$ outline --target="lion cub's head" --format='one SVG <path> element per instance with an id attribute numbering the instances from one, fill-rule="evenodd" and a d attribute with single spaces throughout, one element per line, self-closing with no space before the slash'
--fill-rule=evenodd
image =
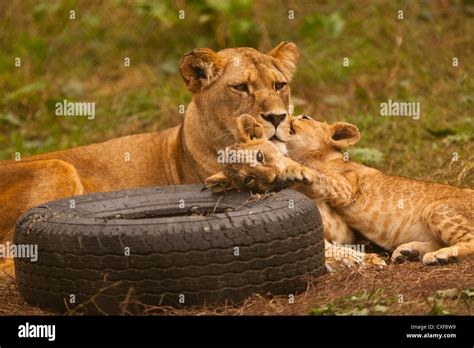
<path id="1" fill-rule="evenodd" d="M 360 139 L 360 134 L 358 129 L 355 125 L 344 122 L 337 122 L 333 124 L 329 124 L 317 121 L 307 116 L 292 117 L 290 124 L 290 133 L 287 143 L 289 155 L 293 160 L 302 163 L 306 163 L 308 159 L 320 161 L 327 161 L 342 156 L 340 150 L 356 144 Z"/>
<path id="2" fill-rule="evenodd" d="M 289 85 L 297 65 L 299 54 L 295 44 L 290 42 L 283 42 L 267 53 L 263 53 L 251 48 L 246 47 L 225 49 L 217 52 L 207 48 L 196 49 L 184 56 L 180 65 L 180 72 L 189 90 L 194 93 L 193 100 L 187 111 L 184 124 L 189 130 L 198 131 L 202 134 L 201 138 L 209 140 L 214 150 L 228 146 L 238 140 L 239 135 L 235 125 L 236 117 L 243 114 L 251 114 L 262 126 L 264 135 L 278 146 L 281 151 L 286 151 L 285 143 L 289 133 L 289 107 L 290 89 Z"/>
<path id="3" fill-rule="evenodd" d="M 279 174 L 286 166 L 286 158 L 271 141 L 268 141 L 265 136 L 263 127 L 250 115 L 245 114 L 237 117 L 237 131 L 240 143 L 235 144 L 230 146 L 218 153 L 218 160 L 223 166 L 224 170 L 206 179 L 206 186 L 215 192 L 229 191 L 235 189 L 241 191 L 264 192 L 272 191 L 279 188 Z"/>

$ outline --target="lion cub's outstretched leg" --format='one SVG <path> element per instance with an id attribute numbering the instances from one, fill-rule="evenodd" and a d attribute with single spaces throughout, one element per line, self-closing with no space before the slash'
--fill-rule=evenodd
<path id="1" fill-rule="evenodd" d="M 13 233 L 15 222 L 26 210 L 42 203 L 64 197 L 76 195 L 84 193 L 84 188 L 80 178 L 74 166 L 64 161 L 52 159 L 9 163 L 0 168 L 0 242 L 11 241 Z"/>
<path id="2" fill-rule="evenodd" d="M 455 261 L 458 257 L 462 257 L 474 253 L 474 213 L 469 205 L 464 202 L 454 199 L 443 202 L 436 203 L 427 207 L 424 216 L 425 223 L 432 233 L 433 233 L 448 246 L 435 251 L 428 252 L 423 256 L 422 260 L 424 264 L 446 264 Z"/>

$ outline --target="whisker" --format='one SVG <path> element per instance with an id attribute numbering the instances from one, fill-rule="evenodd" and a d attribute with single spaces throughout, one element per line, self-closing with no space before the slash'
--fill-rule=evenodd
<path id="1" fill-rule="evenodd" d="M 232 131 L 232 127 L 228 127 L 222 131 L 222 135 L 218 136 L 218 137 L 213 139 L 211 142 L 212 145 L 214 143 L 221 140 L 226 137 L 231 137 L 233 141 L 234 137 L 234 133 Z"/>

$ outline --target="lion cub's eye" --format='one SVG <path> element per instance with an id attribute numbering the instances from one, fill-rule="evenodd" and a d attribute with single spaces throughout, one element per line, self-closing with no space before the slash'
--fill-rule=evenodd
<path id="1" fill-rule="evenodd" d="M 250 176 L 246 176 L 244 179 L 244 184 L 248 185 L 252 183 L 254 180 L 254 178 Z"/>
<path id="2" fill-rule="evenodd" d="M 290 123 L 290 130 L 289 134 L 293 135 L 296 134 L 296 133 L 291 122 Z"/>
<path id="3" fill-rule="evenodd" d="M 257 155 L 256 153 L 256 158 L 258 162 L 263 163 L 264 159 L 264 156 L 262 152 L 260 151 L 258 151 Z"/>
<path id="4" fill-rule="evenodd" d="M 250 93 L 249 92 L 249 88 L 247 84 L 243 83 L 241 84 L 239 84 L 232 86 L 232 88 L 240 92 Z"/>
<path id="5" fill-rule="evenodd" d="M 279 91 L 286 87 L 287 83 L 285 82 L 279 82 L 275 83 L 275 87 L 274 85 L 276 91 Z"/>

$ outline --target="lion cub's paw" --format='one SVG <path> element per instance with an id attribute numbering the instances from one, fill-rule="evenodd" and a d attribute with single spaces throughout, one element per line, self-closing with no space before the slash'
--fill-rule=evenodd
<path id="1" fill-rule="evenodd" d="M 408 247 L 401 245 L 393 252 L 391 258 L 392 262 L 398 263 L 402 263 L 405 261 L 419 261 L 421 256 L 422 256 L 419 250 Z"/>
<path id="2" fill-rule="evenodd" d="M 428 253 L 424 255 L 422 260 L 424 264 L 429 265 L 444 265 L 456 262 L 457 258 L 457 251 L 456 247 L 446 247 L 448 248 L 443 248 L 437 251 Z"/>
<path id="3" fill-rule="evenodd" d="M 292 165 L 287 167 L 282 170 L 279 176 L 280 181 L 288 184 L 295 183 L 301 183 L 309 185 L 313 183 L 312 181 L 313 174 L 312 169 L 308 168 L 308 167 Z"/>

